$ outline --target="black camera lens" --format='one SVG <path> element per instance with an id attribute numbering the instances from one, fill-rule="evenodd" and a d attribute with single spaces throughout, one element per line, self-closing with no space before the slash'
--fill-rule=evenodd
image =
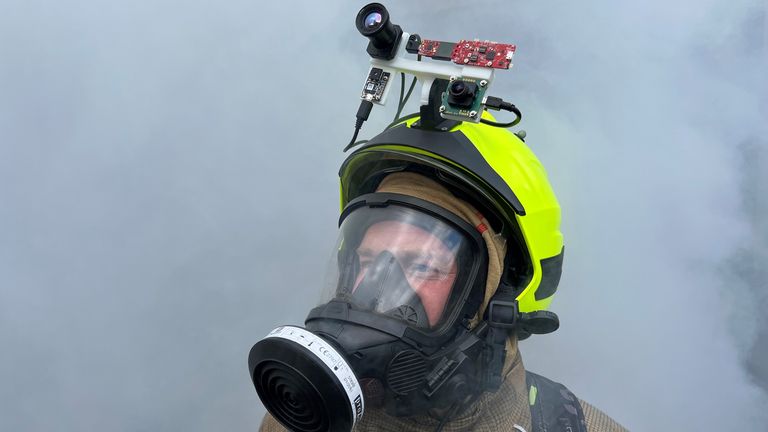
<path id="1" fill-rule="evenodd" d="M 451 95 L 455 97 L 459 97 L 461 96 L 466 92 L 467 88 L 463 81 L 454 81 L 451 85 L 449 90 Z"/>
<path id="2" fill-rule="evenodd" d="M 455 80 L 448 86 L 448 103 L 453 106 L 464 108 L 468 108 L 472 106 L 477 90 L 477 84 L 473 82 L 468 82 L 461 80 Z"/>
<path id="3" fill-rule="evenodd" d="M 398 26 L 393 24 L 389 19 L 389 14 L 386 8 L 382 5 L 378 3 L 370 3 L 362 8 L 357 15 L 356 20 L 356 26 L 359 32 L 364 36 L 370 39 L 370 43 L 367 51 L 373 57 L 388 60 L 394 58 L 396 49 L 402 34 L 402 29 Z"/>
<path id="4" fill-rule="evenodd" d="M 370 13 L 369 13 L 367 17 L 365 18 L 364 25 L 366 29 L 372 29 L 376 27 L 382 23 L 383 17 L 381 13 L 375 11 Z"/>

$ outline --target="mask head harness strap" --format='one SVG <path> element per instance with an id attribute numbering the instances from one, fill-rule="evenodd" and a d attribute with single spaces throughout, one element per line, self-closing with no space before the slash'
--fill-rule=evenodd
<path id="1" fill-rule="evenodd" d="M 506 348 L 507 340 L 511 332 L 519 326 L 520 316 L 518 303 L 511 287 L 502 282 L 489 303 L 486 313 L 486 320 L 489 326 L 489 330 L 485 337 L 488 346 L 487 355 L 487 366 L 484 379 L 487 389 L 494 391 L 499 389 L 503 380 L 503 368 L 506 355 Z"/>
<path id="2" fill-rule="evenodd" d="M 485 382 L 488 389 L 497 390 L 501 386 L 503 379 L 503 369 L 506 356 L 506 348 L 507 340 L 512 331 L 516 331 L 518 339 L 524 339 L 533 334 L 547 334 L 553 332 L 559 328 L 559 317 L 553 312 L 543 310 L 531 312 L 521 312 L 516 298 L 519 293 L 515 288 L 505 283 L 501 282 L 496 292 L 489 303 L 485 319 L 490 327 L 485 339 L 488 345 L 487 356 L 487 366 L 485 376 Z M 507 280 L 502 276 L 502 281 Z"/>

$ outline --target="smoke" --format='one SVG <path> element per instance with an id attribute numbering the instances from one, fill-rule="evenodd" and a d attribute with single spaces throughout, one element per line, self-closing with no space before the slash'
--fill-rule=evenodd
<path id="1" fill-rule="evenodd" d="M 0 430 L 195 430 L 256 428 L 264 411 L 248 379 L 246 356 L 252 344 L 278 324 L 299 323 L 318 299 L 324 266 L 335 237 L 338 192 L 335 175 L 351 132 L 368 57 L 351 20 L 364 2 L 283 4 L 162 0 L 104 5 L 83 1 L 9 1 L 0 5 L 0 346 Z M 561 315 L 562 330 L 521 344 L 526 366 L 565 384 L 633 430 L 764 429 L 768 381 L 768 323 L 765 318 L 768 251 L 768 146 L 766 142 L 768 31 L 766 5 L 756 1 L 685 1 L 673 3 L 465 2 L 388 2 L 393 22 L 432 39 L 487 38 L 519 45 L 513 70 L 499 72 L 492 92 L 521 107 L 529 143 L 547 168 L 563 208 L 567 266 L 553 309 Z M 370 136 L 388 122 L 395 109 L 376 109 L 360 136 Z"/>
<path id="2" fill-rule="evenodd" d="M 735 297 L 734 308 L 731 314 L 731 328 L 738 337 L 737 343 L 744 356 L 743 361 L 754 382 L 764 389 L 768 389 L 768 321 L 762 312 L 768 307 L 768 269 L 764 266 L 768 259 L 768 226 L 763 216 L 768 209 L 768 152 L 763 135 L 745 141 L 738 147 L 742 157 L 742 202 L 741 206 L 747 217 L 751 228 L 750 234 L 743 243 L 723 265 L 723 272 L 727 277 L 725 288 Z"/>

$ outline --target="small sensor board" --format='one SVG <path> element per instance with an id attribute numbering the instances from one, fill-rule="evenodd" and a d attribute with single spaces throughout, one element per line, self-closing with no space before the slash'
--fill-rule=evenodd
<path id="1" fill-rule="evenodd" d="M 381 101 L 385 91 L 391 75 L 390 72 L 387 72 L 380 68 L 373 67 L 370 71 L 363 89 L 361 96 L 362 99 L 370 99 L 377 102 Z"/>

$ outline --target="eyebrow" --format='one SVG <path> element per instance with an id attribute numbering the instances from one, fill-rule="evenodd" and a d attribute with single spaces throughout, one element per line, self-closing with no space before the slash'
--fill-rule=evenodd
<path id="1" fill-rule="evenodd" d="M 363 257 L 369 257 L 373 256 L 373 252 L 371 249 L 365 248 L 367 249 L 357 249 L 356 253 L 360 256 Z"/>
<path id="2" fill-rule="evenodd" d="M 421 259 L 430 262 L 434 262 L 443 265 L 450 265 L 455 259 L 455 257 L 450 255 L 437 255 L 426 253 L 420 251 L 418 252 L 404 252 L 400 257 L 404 263 L 409 263 Z M 370 258 L 374 256 L 373 250 L 369 248 L 357 249 L 357 253 L 360 258 Z"/>
<path id="3" fill-rule="evenodd" d="M 399 255 L 403 257 L 411 260 L 422 257 L 426 258 L 430 258 L 434 255 L 418 251 L 406 251 L 400 250 L 398 254 L 393 253 L 393 255 Z M 361 248 L 357 250 L 358 255 L 367 257 L 375 255 L 373 249 L 367 248 Z"/>

